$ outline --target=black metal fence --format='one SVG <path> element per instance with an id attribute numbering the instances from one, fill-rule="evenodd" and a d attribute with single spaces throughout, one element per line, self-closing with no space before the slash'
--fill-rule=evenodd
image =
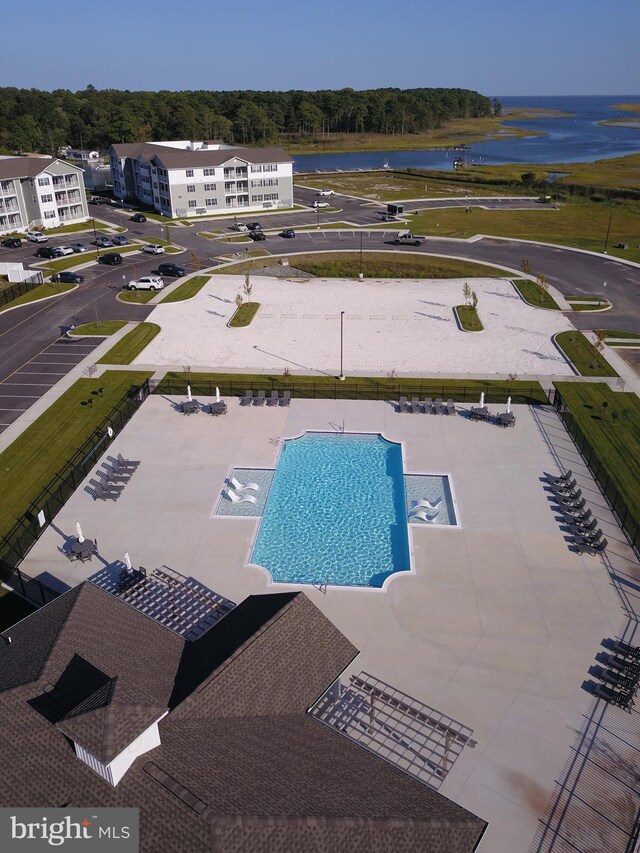
<path id="1" fill-rule="evenodd" d="M 132 386 L 127 393 L 113 408 L 91 435 L 42 490 L 5 536 L 0 536 L 0 578 L 37 603 L 45 603 L 56 597 L 59 593 L 20 571 L 18 567 L 51 521 L 88 474 L 111 443 L 118 432 L 123 428 L 150 393 L 149 383 L 146 379 L 141 386 Z"/>
<path id="2" fill-rule="evenodd" d="M 259 380 L 251 379 L 251 387 L 254 393 L 263 390 L 269 393 L 275 390 L 279 392 L 289 391 L 292 398 L 351 400 L 380 400 L 397 401 L 400 396 L 423 399 L 427 397 L 449 399 L 462 403 L 477 403 L 481 393 L 485 393 L 485 403 L 490 404 L 505 404 L 510 396 L 512 404 L 547 403 L 547 395 L 538 383 L 491 384 L 491 382 L 470 384 L 440 384 L 431 380 L 364 380 L 340 382 L 287 381 L 286 377 L 265 377 Z M 223 397 L 242 397 L 249 388 L 245 379 L 226 378 L 219 380 L 204 380 L 195 376 L 183 378 L 164 377 L 152 393 L 174 396 L 185 395 L 189 383 L 192 395 L 215 396 L 217 387 Z"/>
<path id="3" fill-rule="evenodd" d="M 640 557 L 640 523 L 638 511 L 630 508 L 617 488 L 609 472 L 590 443 L 565 401 L 560 391 L 556 388 L 552 393 L 550 400 L 563 422 L 585 462 L 601 489 L 610 506 L 611 510 L 629 539 L 630 543 Z"/>
<path id="4" fill-rule="evenodd" d="M 43 283 L 42 274 L 35 273 L 35 279 L 18 283 L 12 284 L 0 289 L 0 307 L 4 306 L 34 289 Z"/>

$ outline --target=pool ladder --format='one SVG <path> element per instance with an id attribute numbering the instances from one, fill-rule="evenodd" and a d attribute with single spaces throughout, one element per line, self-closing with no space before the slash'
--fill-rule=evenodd
<path id="1" fill-rule="evenodd" d="M 344 434 L 345 432 L 345 421 L 343 420 L 342 424 L 335 424 L 329 421 L 329 425 L 334 429 L 334 431 L 340 434 Z"/>

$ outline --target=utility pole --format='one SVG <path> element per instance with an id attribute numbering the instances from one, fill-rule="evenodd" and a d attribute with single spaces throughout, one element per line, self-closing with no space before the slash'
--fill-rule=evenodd
<path id="1" fill-rule="evenodd" d="M 344 316 L 345 312 L 341 310 L 340 319 L 340 371 L 339 380 L 344 381 L 345 377 L 343 371 L 343 336 Z"/>
<path id="2" fill-rule="evenodd" d="M 607 254 L 607 249 L 608 245 L 610 230 L 612 218 L 612 214 L 610 214 L 609 217 L 607 230 L 604 248 L 603 253 Z"/>

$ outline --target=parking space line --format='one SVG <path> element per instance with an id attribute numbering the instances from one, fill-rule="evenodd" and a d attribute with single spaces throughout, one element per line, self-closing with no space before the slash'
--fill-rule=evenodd
<path id="1" fill-rule="evenodd" d="M 39 399 L 41 395 L 9 394 L 0 394 L 0 398 L 4 397 L 12 399 Z"/>
<path id="2" fill-rule="evenodd" d="M 29 375 L 60 376 L 66 376 L 68 372 L 55 372 L 33 371 L 26 371 L 21 369 L 20 374 L 13 374 L 20 376 Z"/>
<path id="3" fill-rule="evenodd" d="M 15 411 L 23 412 L 27 410 L 27 408 L 18 408 L 0 407 L 0 412 Z"/>
<path id="4" fill-rule="evenodd" d="M 37 362 L 33 360 L 27 363 L 34 366 L 43 365 L 52 365 L 75 367 L 80 361 L 68 362 L 46 361 L 41 361 Z"/>

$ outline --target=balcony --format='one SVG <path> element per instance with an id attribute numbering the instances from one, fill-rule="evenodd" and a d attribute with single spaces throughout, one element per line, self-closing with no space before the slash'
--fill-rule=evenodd
<path id="1" fill-rule="evenodd" d="M 236 193 L 237 191 L 236 186 L 234 182 L 228 182 L 230 183 L 225 183 L 225 193 Z"/>
<path id="2" fill-rule="evenodd" d="M 248 177 L 248 173 L 247 168 L 236 168 L 235 173 L 236 178 L 246 178 Z"/>
<path id="3" fill-rule="evenodd" d="M 15 196 L 16 194 L 14 186 L 13 181 L 5 182 L 0 183 L 0 195 L 11 195 Z"/>
<path id="4" fill-rule="evenodd" d="M 19 212 L 19 208 L 17 204 L 4 204 L 0 203 L 0 213 Z"/>

